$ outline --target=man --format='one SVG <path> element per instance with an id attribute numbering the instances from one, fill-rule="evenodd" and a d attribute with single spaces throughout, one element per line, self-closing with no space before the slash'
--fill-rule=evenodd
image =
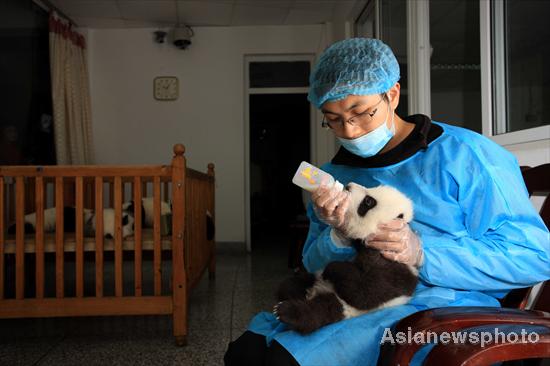
<path id="1" fill-rule="evenodd" d="M 405 305 L 390 307 L 329 325 L 307 335 L 291 331 L 271 314 L 261 313 L 253 318 L 248 331 L 230 345 L 225 358 L 226 365 L 326 365 L 375 365 L 384 333 L 400 319 L 417 311 L 440 306 L 499 306 L 498 300 L 511 289 L 530 286 L 550 278 L 550 247 L 547 229 L 530 202 L 515 157 L 490 140 L 472 131 L 432 121 L 425 115 L 414 115 L 402 119 L 394 113 L 400 99 L 399 66 L 390 48 L 379 40 L 356 38 L 335 43 L 322 54 L 311 76 L 309 100 L 324 113 L 323 125 L 331 129 L 342 145 L 335 157 L 321 168 L 343 184 L 354 182 L 368 187 L 390 185 L 405 193 L 413 202 L 415 214 L 410 226 L 398 219 L 388 223 L 364 244 L 379 249 L 386 258 L 415 266 L 419 272 L 420 282 L 411 301 Z M 346 240 L 344 216 L 348 203 L 346 194 L 322 186 L 312 194 L 312 203 L 308 209 L 310 228 L 303 252 L 303 264 L 310 273 L 322 270 L 329 262 L 352 259 L 356 250 Z M 413 359 L 413 364 L 419 364 L 427 351 L 427 346 Z"/>

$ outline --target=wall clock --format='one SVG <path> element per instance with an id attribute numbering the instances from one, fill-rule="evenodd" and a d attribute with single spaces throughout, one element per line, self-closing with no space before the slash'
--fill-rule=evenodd
<path id="1" fill-rule="evenodd" d="M 154 96 L 156 100 L 176 100 L 179 95 L 179 83 L 177 77 L 169 76 L 164 76 L 160 77 L 156 77 L 154 80 Z"/>

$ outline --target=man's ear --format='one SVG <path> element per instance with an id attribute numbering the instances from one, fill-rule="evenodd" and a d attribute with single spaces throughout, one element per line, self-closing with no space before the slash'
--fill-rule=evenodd
<path id="1" fill-rule="evenodd" d="M 387 94 L 390 100 L 390 104 L 392 109 L 395 110 L 399 104 L 400 96 L 400 85 L 398 81 L 397 83 L 388 90 Z"/>

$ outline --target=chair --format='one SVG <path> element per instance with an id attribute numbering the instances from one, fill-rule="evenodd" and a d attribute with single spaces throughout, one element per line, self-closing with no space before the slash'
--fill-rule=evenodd
<path id="1" fill-rule="evenodd" d="M 497 327 L 504 335 L 496 342 L 485 345 L 469 343 L 439 343 L 430 352 L 422 365 L 429 366 L 470 366 L 491 365 L 499 362 L 526 359 L 532 359 L 528 365 L 539 365 L 542 358 L 550 358 L 550 280 L 541 285 L 537 294 L 532 294 L 533 288 L 513 290 L 501 301 L 503 308 L 487 307 L 451 307 L 430 309 L 410 315 L 397 323 L 395 332 L 411 332 L 411 334 L 434 332 L 438 334 L 445 332 L 490 332 L 494 333 Z M 550 225 L 550 163 L 531 168 L 522 166 L 522 173 L 530 195 L 542 195 L 546 197 L 541 207 L 540 214 L 548 228 Z M 407 366 L 422 345 L 411 341 L 411 344 L 383 345 L 377 365 Z M 534 337 L 525 343 L 513 341 L 512 337 L 507 337 L 512 331 L 520 335 L 523 329 L 526 333 L 536 332 L 539 336 L 537 342 L 530 342 Z M 532 310 L 524 310 L 530 298 Z"/>

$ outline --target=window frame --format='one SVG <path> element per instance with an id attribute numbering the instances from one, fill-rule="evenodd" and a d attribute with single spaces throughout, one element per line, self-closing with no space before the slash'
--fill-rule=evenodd
<path id="1" fill-rule="evenodd" d="M 506 132 L 508 123 L 506 108 L 506 79 L 504 55 L 505 57 L 504 2 L 492 0 L 488 1 L 480 1 L 480 45 L 481 49 L 480 60 L 481 64 L 482 120 L 482 134 L 503 146 L 527 143 L 543 140 L 550 140 L 550 122 L 542 126 L 511 132 Z"/>
<path id="2" fill-rule="evenodd" d="M 550 141 L 550 122 L 542 126 L 511 132 L 505 132 L 507 127 L 506 104 L 506 78 L 504 64 L 505 38 L 504 23 L 504 2 L 492 0 L 480 0 L 480 45 L 481 109 L 481 130 L 483 135 L 503 146 L 515 145 L 543 141 Z M 409 107 L 408 114 L 421 113 L 431 115 L 429 48 L 424 46 L 430 44 L 429 35 L 429 0 L 408 1 L 407 8 L 408 59 Z M 370 0 L 375 3 L 368 11 L 374 11 L 375 27 L 377 31 L 380 27 L 380 15 L 379 0 Z M 355 21 L 356 34 L 361 28 L 361 22 L 368 18 L 363 11 Z M 493 64 L 493 56 L 497 60 Z M 379 31 L 375 36 L 379 37 Z"/>

